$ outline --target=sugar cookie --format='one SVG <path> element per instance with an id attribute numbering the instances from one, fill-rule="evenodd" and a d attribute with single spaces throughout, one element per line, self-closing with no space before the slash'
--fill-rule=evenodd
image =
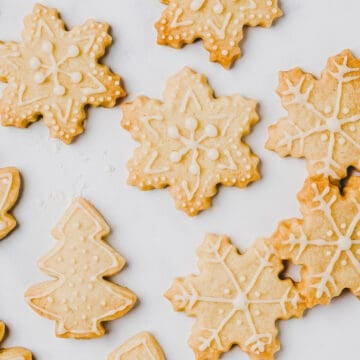
<path id="1" fill-rule="evenodd" d="M 126 95 L 121 86 L 119 76 L 112 73 L 109 68 L 98 63 L 99 59 L 104 55 L 106 48 L 112 43 L 112 38 L 108 33 L 109 25 L 105 23 L 99 23 L 93 20 L 89 20 L 84 24 L 67 31 L 57 11 L 37 4 L 31 14 L 25 18 L 25 25 L 22 43 L 8 42 L 0 42 L 0 80 L 8 83 L 0 101 L 0 117 L 3 125 L 23 128 L 36 121 L 41 117 L 49 128 L 52 137 L 56 137 L 67 143 L 71 143 L 75 136 L 83 132 L 83 124 L 86 117 L 86 105 L 110 107 L 114 106 L 117 99 Z"/>
<path id="2" fill-rule="evenodd" d="M 308 179 L 298 197 L 303 218 L 286 220 L 280 223 L 278 229 L 270 240 L 281 258 L 290 260 L 295 264 L 302 266 L 301 279 L 299 286 L 300 291 L 306 299 L 309 307 L 319 304 L 327 304 L 334 297 L 339 295 L 345 289 L 350 289 L 356 296 L 360 297 L 360 177 L 352 176 L 343 190 L 345 195 L 341 195 L 338 187 L 330 183 L 328 179 L 321 176 Z"/>
<path id="3" fill-rule="evenodd" d="M 7 213 L 15 204 L 19 196 L 20 189 L 21 183 L 20 175 L 17 169 L 8 167 L 0 169 L 0 240 L 4 238 L 11 231 L 16 227 L 16 222 L 15 218 Z"/>
<path id="4" fill-rule="evenodd" d="M 84 199 L 78 197 L 73 202 L 53 231 L 53 235 L 58 241 L 57 246 L 39 261 L 40 270 L 57 279 L 31 287 L 26 293 L 25 297 L 30 306 L 41 315 L 56 322 L 56 336 L 67 338 L 92 338 L 104 336 L 105 331 L 102 322 L 116 319 L 124 315 L 135 305 L 136 296 L 129 290 L 104 279 L 117 273 L 124 267 L 125 261 L 115 250 L 105 243 L 102 238 L 110 233 L 109 227 L 103 218 L 91 204 Z"/>
<path id="5" fill-rule="evenodd" d="M 359 107 L 360 89 L 360 60 L 355 58 L 349 50 L 345 51 L 334 57 L 329 59 L 327 66 L 319 79 L 315 79 L 311 74 L 305 73 L 298 68 L 287 72 L 280 73 L 280 81 L 278 92 L 282 100 L 283 105 L 288 112 L 288 116 L 281 119 L 269 128 L 269 139 L 266 145 L 268 149 L 273 150 L 282 156 L 292 156 L 297 158 L 306 157 L 308 170 L 311 176 L 324 174 L 333 180 L 337 180 L 345 177 L 350 166 L 360 170 L 360 111 Z"/>
<path id="6" fill-rule="evenodd" d="M 146 332 L 142 332 L 134 336 L 128 340 L 122 345 L 114 351 L 109 355 L 108 360 L 165 360 L 165 357 L 160 346 L 156 340 L 151 334 Z"/>
<path id="7" fill-rule="evenodd" d="M 131 133 L 132 137 L 142 145 L 136 149 L 133 159 L 129 161 L 128 166 L 130 173 L 128 181 L 130 185 L 136 186 L 143 190 L 147 190 L 169 186 L 177 208 L 192 216 L 211 206 L 211 199 L 216 193 L 218 184 L 243 188 L 260 177 L 258 170 L 259 159 L 241 139 L 249 133 L 251 128 L 259 119 L 255 100 L 247 100 L 239 95 L 214 98 L 213 92 L 204 75 L 200 75 L 187 67 L 169 79 L 165 90 L 163 102 L 139 96 L 134 102 L 122 105 L 123 117 L 122 126 Z"/>
<path id="8" fill-rule="evenodd" d="M 300 317 L 303 311 L 304 304 L 298 292 L 290 280 L 281 280 L 278 276 L 283 268 L 282 262 L 264 240 L 258 240 L 245 254 L 241 255 L 226 236 L 207 235 L 203 243 L 198 250 L 200 274 L 177 279 L 165 295 L 173 304 L 175 311 L 185 311 L 189 316 L 197 318 L 189 342 L 195 353 L 197 359 L 219 359 L 222 353 L 228 352 L 235 343 L 253 359 L 259 360 L 272 359 L 275 352 L 279 350 L 280 346 L 277 336 L 278 331 L 275 322 L 279 319 L 287 319 L 293 316 Z"/>
<path id="9" fill-rule="evenodd" d="M 17 347 L 13 347 L 15 348 L 3 349 L 0 348 L 0 360 L 32 360 L 32 356 L 31 352 L 23 348 Z M 5 325 L 1 320 L 0 322 L 0 344 L 3 340 L 5 335 Z"/>
<path id="10" fill-rule="evenodd" d="M 161 19 L 156 23 L 156 28 L 158 32 L 158 44 L 163 45 L 168 45 L 174 48 L 180 48 L 185 44 L 193 43 L 197 39 L 202 39 L 205 48 L 210 54 L 210 61 L 219 62 L 223 67 L 228 68 L 241 56 L 241 52 L 239 44 L 243 37 L 243 28 L 246 26 L 255 26 L 270 27 L 275 19 L 283 15 L 276 0 L 185 0 L 180 1 L 176 0 L 161 0 L 164 4 L 168 5 L 167 9 L 163 12 Z"/>

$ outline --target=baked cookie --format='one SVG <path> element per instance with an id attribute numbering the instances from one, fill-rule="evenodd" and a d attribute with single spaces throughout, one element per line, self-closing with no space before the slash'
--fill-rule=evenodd
<path id="1" fill-rule="evenodd" d="M 54 276 L 55 280 L 37 285 L 29 289 L 25 295 L 26 300 L 35 311 L 46 318 L 56 321 L 56 336 L 64 338 L 92 338 L 104 336 L 105 331 L 101 323 L 119 318 L 125 314 L 135 305 L 136 296 L 129 290 L 104 279 L 119 272 L 125 264 L 125 260 L 101 238 L 110 233 L 108 225 L 103 218 L 89 202 L 81 198 L 77 198 L 73 202 L 53 231 L 53 236 L 59 241 L 55 248 L 39 261 L 39 268 L 50 276 Z"/>
<path id="2" fill-rule="evenodd" d="M 108 360 L 165 360 L 165 357 L 160 346 L 154 337 L 150 333 L 146 332 L 142 332 L 134 336 L 128 340 L 122 345 L 114 351 L 109 355 Z"/>
<path id="3" fill-rule="evenodd" d="M 283 268 L 282 262 L 264 240 L 258 240 L 245 254 L 241 255 L 226 236 L 207 235 L 203 243 L 198 250 L 200 274 L 182 278 L 178 278 L 167 292 L 165 296 L 172 302 L 176 311 L 185 311 L 189 316 L 196 317 L 196 322 L 193 328 L 189 343 L 196 355 L 196 359 L 219 359 L 222 353 L 229 351 L 235 343 L 254 360 L 272 359 L 275 352 L 279 350 L 280 346 L 277 336 L 278 331 L 275 324 L 278 319 L 287 319 L 293 316 L 300 317 L 305 306 L 291 280 L 280 280 L 279 275 Z"/>
<path id="4" fill-rule="evenodd" d="M 197 74 L 189 68 L 185 68 L 177 74 L 169 79 L 165 90 L 163 102 L 139 96 L 134 102 L 122 105 L 123 116 L 122 125 L 141 146 L 135 150 L 134 157 L 128 163 L 129 174 L 128 184 L 147 190 L 169 186 L 177 208 L 192 216 L 211 206 L 211 199 L 216 193 L 218 184 L 243 188 L 259 178 L 258 166 L 259 160 L 242 140 L 250 131 L 251 127 L 259 120 L 255 100 L 247 100 L 239 95 L 214 98 L 213 92 L 204 75 Z"/>
<path id="5" fill-rule="evenodd" d="M 332 298 L 339 295 L 345 289 L 350 289 L 356 296 L 360 297 L 360 177 L 352 176 L 345 187 L 342 196 L 338 187 L 330 183 L 328 179 L 321 176 L 307 179 L 303 189 L 298 196 L 303 217 L 299 219 L 292 219 L 281 222 L 271 241 L 279 256 L 301 266 L 301 280 L 299 284 L 300 291 L 307 301 L 309 307 L 319 304 L 328 304 Z"/>
<path id="6" fill-rule="evenodd" d="M 19 196 L 21 181 L 20 175 L 17 169 L 8 167 L 0 169 L 0 240 L 4 238 L 10 232 L 16 227 L 16 222 L 15 218 L 7 213 L 15 204 Z"/>
<path id="7" fill-rule="evenodd" d="M 3 125 L 23 128 L 41 117 L 50 130 L 51 136 L 58 138 L 69 144 L 75 137 L 83 132 L 83 124 L 86 117 L 85 109 L 87 105 L 110 107 L 114 106 L 117 99 L 126 95 L 120 84 L 120 77 L 112 73 L 109 68 L 98 63 L 99 59 L 104 55 L 106 48 L 112 43 L 108 24 L 89 20 L 84 24 L 67 31 L 57 11 L 37 4 L 30 15 L 25 18 L 23 34 L 21 43 L 9 42 L 0 42 L 0 80 L 8 83 L 0 101 L 0 117 Z"/>
<path id="8" fill-rule="evenodd" d="M 174 48 L 181 48 L 183 45 L 191 43 L 200 38 L 203 42 L 205 48 L 210 54 L 210 61 L 218 62 L 225 68 L 230 68 L 234 61 L 241 56 L 241 52 L 239 44 L 243 37 L 243 28 L 246 26 L 255 26 L 270 27 L 275 19 L 283 15 L 276 0 L 161 0 L 164 4 L 168 5 L 167 9 L 163 12 L 161 19 L 156 23 L 156 28 L 158 32 L 158 44 L 163 45 L 168 45 Z"/>
<path id="9" fill-rule="evenodd" d="M 2 349 L 0 347 L 0 360 L 32 360 L 32 356 L 31 352 L 23 348 L 18 347 L 14 347 L 16 348 Z M 2 342 L 5 336 L 5 329 L 6 331 L 5 325 L 1 320 L 0 322 L 0 343 Z"/>
<path id="10" fill-rule="evenodd" d="M 351 165 L 360 171 L 360 110 L 358 102 L 360 95 L 360 60 L 355 58 L 348 49 L 330 59 L 319 80 L 315 78 L 311 74 L 305 73 L 298 68 L 287 72 L 281 72 L 278 92 L 282 100 L 283 105 L 288 112 L 288 116 L 269 128 L 269 138 L 266 147 L 275 151 L 282 156 L 292 156 L 297 158 L 306 157 L 308 170 L 311 176 L 320 175 L 328 176 L 333 180 L 344 178 L 347 174 L 347 170 Z"/>

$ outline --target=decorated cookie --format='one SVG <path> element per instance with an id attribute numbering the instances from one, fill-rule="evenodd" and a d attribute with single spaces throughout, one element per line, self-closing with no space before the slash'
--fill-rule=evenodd
<path id="1" fill-rule="evenodd" d="M 2 239 L 11 231 L 16 227 L 16 220 L 8 212 L 14 205 L 18 199 L 21 183 L 20 175 L 17 169 L 13 168 L 2 168 L 0 171 L 0 240 Z"/>
<path id="2" fill-rule="evenodd" d="M 65 30 L 65 26 L 57 11 L 40 5 L 35 5 L 33 13 L 25 18 L 25 26 L 21 43 L 9 42 L 0 42 L 0 80 L 8 83 L 0 101 L 0 111 L 1 121 L 3 125 L 23 128 L 42 117 L 52 136 L 60 139 L 69 144 L 76 136 L 83 132 L 83 125 L 86 114 L 85 109 L 86 105 L 111 107 L 115 105 L 116 99 L 125 95 L 125 91 L 121 88 L 119 76 L 112 73 L 109 68 L 98 63 L 99 59 L 104 55 L 106 48 L 111 44 L 112 39 L 108 32 L 109 28 L 108 24 L 89 20 L 83 25 L 75 27 L 69 31 Z"/>
<path id="3" fill-rule="evenodd" d="M 172 302 L 176 311 L 185 311 L 188 315 L 196 318 L 196 322 L 193 328 L 189 343 L 196 355 L 196 359 L 219 359 L 222 353 L 229 351 L 232 345 L 236 344 L 254 360 L 273 359 L 273 355 L 280 347 L 275 322 L 279 319 L 287 319 L 293 316 L 299 317 L 302 313 L 304 306 L 298 292 L 290 280 L 280 280 L 278 276 L 283 268 L 281 260 L 275 256 L 272 248 L 268 246 L 264 240 L 259 240 L 245 254 L 241 255 L 226 236 L 207 235 L 203 243 L 198 250 L 200 273 L 183 278 L 178 278 L 167 292 L 165 296 Z"/>
<path id="4" fill-rule="evenodd" d="M 307 161 L 307 165 L 310 175 L 323 175 L 328 176 L 334 181 L 345 177 L 350 166 L 360 170 L 360 112 L 358 100 L 360 96 L 360 60 L 354 58 L 348 49 L 340 54 L 330 59 L 320 79 L 315 79 L 311 74 L 305 73 L 298 68 L 287 72 L 280 73 L 280 82 L 278 91 L 288 115 L 270 128 L 267 148 L 275 151 L 282 156 L 304 157 Z"/>
<path id="5" fill-rule="evenodd" d="M 147 190 L 169 186 L 177 208 L 192 216 L 209 207 L 211 203 L 211 198 L 217 193 L 216 186 L 220 184 L 244 188 L 251 182 L 259 179 L 258 164 L 259 160 L 242 141 L 259 118 L 256 112 L 256 101 L 247 100 L 239 95 L 215 98 L 205 76 L 196 73 L 187 67 L 169 79 L 164 94 L 164 102 L 139 96 L 134 102 L 122 105 L 123 115 L 122 126 L 131 133 L 133 138 L 141 144 L 128 164 L 130 173 L 128 181 L 130 185 L 136 186 L 143 190 Z"/>
<path id="6" fill-rule="evenodd" d="M 343 196 L 336 185 L 332 185 L 325 177 L 316 177 L 307 180 L 304 187 L 298 196 L 301 207 L 303 218 L 299 219 L 292 219 L 281 222 L 276 233 L 272 237 L 271 241 L 281 258 L 290 260 L 295 264 L 302 266 L 300 288 L 310 307 L 319 304 L 327 304 L 334 297 L 339 295 L 345 289 L 350 289 L 356 296 L 360 296 L 360 177 L 351 176 L 345 188 Z"/>
<path id="7" fill-rule="evenodd" d="M 17 347 L 13 348 L 5 349 L 0 348 L 0 360 L 31 360 L 32 356 L 31 352 L 23 348 Z M 3 340 L 5 335 L 5 325 L 1 320 L 0 322 L 0 344 Z"/>
<path id="8" fill-rule="evenodd" d="M 241 56 L 241 52 L 239 44 L 243 37 L 243 30 L 244 26 L 254 26 L 270 27 L 275 19 L 282 15 L 276 0 L 165 0 L 161 1 L 169 7 L 163 12 L 161 19 L 156 24 L 156 28 L 158 32 L 158 44 L 163 45 L 168 45 L 175 48 L 180 48 L 185 44 L 193 43 L 197 39 L 202 39 L 205 48 L 210 54 L 210 60 L 220 63 L 223 67 L 228 68 Z"/>
<path id="9" fill-rule="evenodd" d="M 160 346 L 156 340 L 151 334 L 146 332 L 142 332 L 134 336 L 109 355 L 108 360 L 165 360 L 165 357 Z"/>
<path id="10" fill-rule="evenodd" d="M 136 296 L 129 290 L 104 279 L 117 273 L 123 268 L 125 261 L 115 250 L 105 243 L 102 238 L 109 234 L 109 228 L 104 219 L 89 202 L 81 198 L 74 200 L 70 207 L 53 231 L 53 236 L 59 241 L 53 250 L 40 260 L 39 267 L 47 274 L 55 278 L 55 280 L 37 285 L 29 289 L 25 295 L 26 300 L 35 311 L 46 318 L 56 321 L 56 336 L 66 338 L 93 338 L 103 336 L 105 331 L 101 323 L 121 317 L 133 307 L 136 301 Z"/>

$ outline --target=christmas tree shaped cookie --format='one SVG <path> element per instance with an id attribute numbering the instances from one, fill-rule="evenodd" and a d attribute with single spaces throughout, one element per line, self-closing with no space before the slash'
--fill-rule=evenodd
<path id="1" fill-rule="evenodd" d="M 219 359 L 222 353 L 228 352 L 235 343 L 254 360 L 262 360 L 273 359 L 274 354 L 280 347 L 277 337 L 278 332 L 275 322 L 279 319 L 288 319 L 293 316 L 300 317 L 303 311 L 304 304 L 297 290 L 289 279 L 281 281 L 278 275 L 283 269 L 282 262 L 264 240 L 259 240 L 245 254 L 241 255 L 226 236 L 207 235 L 203 243 L 198 250 L 200 274 L 176 279 L 172 286 L 165 295 L 173 304 L 175 311 L 185 311 L 189 316 L 196 317 L 196 323 L 193 328 L 189 343 L 196 355 L 196 359 Z"/>
<path id="2" fill-rule="evenodd" d="M 85 109 L 87 105 L 110 107 L 114 106 L 117 99 L 125 95 L 125 91 L 121 88 L 119 76 L 114 74 L 104 65 L 97 63 L 104 54 L 106 49 L 112 43 L 108 24 L 89 20 L 84 24 L 67 31 L 64 24 L 56 10 L 47 8 L 38 4 L 34 8 L 32 14 L 26 17 L 24 22 L 25 26 L 21 43 L 9 42 L 0 42 L 0 80 L 8 83 L 0 101 L 0 117 L 3 125 L 23 128 L 41 117 L 50 130 L 51 136 L 58 138 L 69 144 L 76 136 L 83 132 L 83 123 L 86 116 Z"/>
<path id="3" fill-rule="evenodd" d="M 132 137 L 142 145 L 136 149 L 133 159 L 129 161 L 128 166 L 130 173 L 128 183 L 145 190 L 169 186 L 177 208 L 184 211 L 191 217 L 211 206 L 211 199 L 216 193 L 218 184 L 244 188 L 250 183 L 259 179 L 258 165 L 259 161 L 258 157 L 253 155 L 248 145 L 243 142 L 243 137 L 249 134 L 251 128 L 259 119 L 256 109 L 256 102 L 237 95 L 215 98 L 205 76 L 197 73 L 186 67 L 169 79 L 165 90 L 163 102 L 145 97 L 138 97 L 134 102 L 122 105 L 123 115 L 122 126 L 131 133 Z"/>
<path id="4" fill-rule="evenodd" d="M 15 348 L 4 349 L 0 348 L 0 360 L 31 360 L 32 356 L 31 352 L 23 348 L 17 347 L 13 347 Z M 2 342 L 5 336 L 5 325 L 1 320 L 0 322 L 0 343 Z"/>
<path id="5" fill-rule="evenodd" d="M 179 48 L 186 44 L 192 43 L 199 38 L 203 41 L 204 46 L 210 54 L 210 61 L 219 62 L 224 68 L 229 68 L 235 60 L 241 56 L 241 52 L 239 44 L 243 37 L 243 28 L 246 26 L 256 27 L 254 26 L 270 27 L 275 19 L 281 16 L 282 12 L 278 6 L 278 0 L 162 0 L 164 4 L 168 5 L 167 9 L 163 12 L 161 19 L 156 23 L 156 28 L 158 32 L 158 43 L 162 45 L 168 45 L 174 48 Z"/>
<path id="6" fill-rule="evenodd" d="M 344 289 L 350 289 L 358 298 L 360 294 L 360 177 L 351 176 L 341 195 L 338 187 L 330 183 L 328 179 L 323 177 L 317 177 L 308 179 L 298 197 L 301 207 L 303 218 L 286 220 L 280 223 L 278 229 L 271 240 L 280 257 L 291 261 L 295 264 L 302 266 L 301 279 L 299 286 L 300 291 L 306 299 L 309 307 L 319 304 L 328 304 L 333 297 L 340 295 Z"/>
<path id="7" fill-rule="evenodd" d="M 134 336 L 128 340 L 117 349 L 109 355 L 108 360 L 165 360 L 165 357 L 160 346 L 156 340 L 151 334 L 146 332 L 142 332 Z"/>
<path id="8" fill-rule="evenodd" d="M 313 74 L 305 73 L 298 68 L 287 72 L 280 73 L 280 82 L 278 91 L 288 115 L 270 127 L 267 148 L 275 151 L 282 156 L 304 157 L 307 161 L 308 170 L 311 176 L 324 175 L 334 180 L 340 179 L 345 177 L 350 166 L 360 170 L 360 112 L 359 108 L 360 86 L 360 60 L 355 58 L 350 51 L 346 50 L 334 57 L 329 59 L 327 66 L 319 79 L 314 78 Z"/>
<path id="9" fill-rule="evenodd" d="M 39 266 L 45 273 L 57 279 L 31 287 L 25 295 L 27 301 L 32 308 L 42 316 L 56 321 L 56 336 L 67 338 L 91 338 L 103 336 L 105 331 L 101 323 L 121 317 L 133 307 L 136 301 L 136 297 L 130 290 L 103 279 L 115 274 L 121 270 L 125 263 L 124 259 L 112 248 L 104 242 L 103 237 L 109 234 L 109 228 L 102 216 L 98 213 L 92 205 L 84 199 L 79 198 L 74 200 L 72 204 L 53 231 L 53 235 L 58 241 L 58 245 L 39 261 Z"/>
<path id="10" fill-rule="evenodd" d="M 0 171 L 0 240 L 4 238 L 8 233 L 14 229 L 16 225 L 16 221 L 8 212 L 14 205 L 18 199 L 21 183 L 20 175 L 18 171 L 14 168 L 2 168 Z"/>

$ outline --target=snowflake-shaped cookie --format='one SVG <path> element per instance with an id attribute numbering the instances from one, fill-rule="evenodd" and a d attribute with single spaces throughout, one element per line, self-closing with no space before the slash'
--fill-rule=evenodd
<path id="1" fill-rule="evenodd" d="M 0 80 L 8 83 L 0 101 L 0 114 L 2 124 L 6 126 L 14 126 L 22 128 L 35 121 L 41 116 L 49 128 L 52 136 L 60 139 L 69 144 L 76 136 L 83 132 L 83 123 L 86 116 L 85 109 L 86 105 L 111 107 L 115 105 L 116 99 L 125 95 L 125 91 L 121 88 L 119 76 L 112 73 L 109 68 L 97 62 L 103 56 L 106 48 L 111 44 L 112 39 L 108 32 L 108 24 L 100 23 L 90 20 L 81 26 L 74 27 L 71 31 L 67 31 L 57 11 L 40 5 L 35 5 L 32 14 L 26 17 L 22 43 L 8 42 L 0 42 Z"/>
<path id="2" fill-rule="evenodd" d="M 327 304 L 334 297 L 339 295 L 345 289 L 350 289 L 356 296 L 360 296 L 360 178 L 352 175 L 344 189 L 344 195 L 341 195 L 337 186 L 333 185 L 323 177 L 311 178 L 307 180 L 303 189 L 298 196 L 300 202 L 303 219 L 293 219 L 281 222 L 277 231 L 272 238 L 272 243 L 282 259 L 290 259 L 293 263 L 303 266 L 300 288 L 311 307 L 317 304 Z"/>
<path id="3" fill-rule="evenodd" d="M 353 166 L 360 170 L 360 110 L 358 104 L 358 100 L 360 96 L 360 61 L 354 58 L 350 51 L 347 50 L 330 59 L 324 72 L 319 80 L 315 79 L 311 74 L 305 73 L 298 68 L 280 74 L 280 83 L 278 91 L 288 115 L 270 128 L 267 148 L 275 151 L 282 156 L 306 157 L 310 175 L 322 174 L 336 180 L 345 177 L 349 166 Z"/>
<path id="4" fill-rule="evenodd" d="M 164 4 L 168 5 L 167 9 L 163 12 L 161 19 L 155 24 L 158 32 L 158 43 L 161 45 L 168 45 L 175 48 L 180 48 L 185 44 L 193 43 L 197 39 L 202 39 L 204 46 L 209 52 L 211 61 L 219 62 L 224 68 L 229 68 L 235 60 L 241 56 L 241 52 L 239 44 L 243 37 L 243 28 L 246 26 L 255 26 L 270 27 L 275 19 L 281 16 L 282 13 L 277 4 L 278 0 L 161 0 Z"/>
<path id="5" fill-rule="evenodd" d="M 278 276 L 283 267 L 280 259 L 274 255 L 273 251 L 264 240 L 259 240 L 245 254 L 241 255 L 226 236 L 207 235 L 203 243 L 198 250 L 200 274 L 177 279 L 165 295 L 173 304 L 176 311 L 184 311 L 190 316 L 197 318 L 189 343 L 196 355 L 196 359 L 216 360 L 224 353 L 228 351 L 235 343 L 253 359 L 259 360 L 272 359 L 274 354 L 280 347 L 277 337 L 278 331 L 275 324 L 277 319 L 287 319 L 293 316 L 301 316 L 304 306 L 298 292 L 290 280 L 280 280 Z"/>
<path id="6" fill-rule="evenodd" d="M 164 187 L 169 185 L 177 207 L 192 216 L 209 207 L 216 190 L 216 185 L 221 183 L 227 186 L 236 186 L 242 188 L 260 177 L 257 168 L 259 160 L 241 140 L 243 136 L 248 134 L 252 125 L 258 121 L 255 101 L 245 99 L 238 95 L 214 98 L 213 92 L 204 76 L 196 73 L 189 68 L 185 68 L 176 75 L 169 79 L 164 94 L 164 102 L 139 96 L 134 102 L 122 105 L 123 115 L 122 126 L 131 133 L 134 139 L 142 144 L 136 149 L 134 157 L 128 164 L 130 172 L 129 183 L 144 190 Z"/>

